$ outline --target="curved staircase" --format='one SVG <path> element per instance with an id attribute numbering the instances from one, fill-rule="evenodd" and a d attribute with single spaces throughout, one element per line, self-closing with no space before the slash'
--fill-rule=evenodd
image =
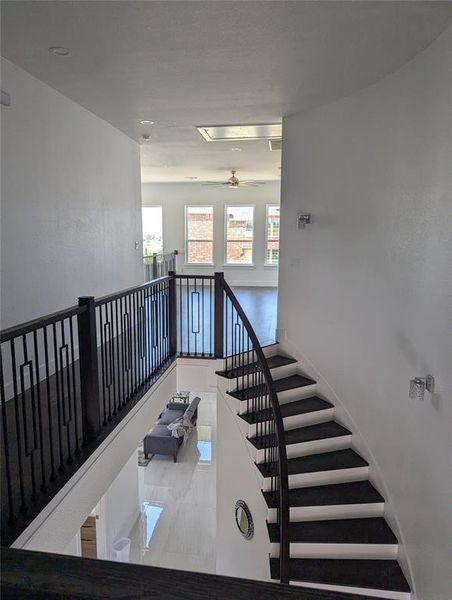
<path id="1" fill-rule="evenodd" d="M 295 359 L 279 354 L 277 344 L 264 349 L 268 366 L 271 372 L 284 426 L 288 476 L 290 521 L 288 531 L 290 545 L 289 578 L 291 584 L 340 592 L 361 593 L 367 596 L 403 600 L 411 598 L 409 586 L 397 561 L 398 541 L 384 517 L 385 499 L 369 480 L 369 463 L 353 449 L 353 433 L 334 418 L 334 405 L 315 394 L 316 382 L 300 373 Z M 225 363 L 230 366 L 217 374 L 231 381 L 227 393 L 237 400 L 238 414 L 249 426 L 248 442 L 254 446 L 256 457 L 256 467 L 262 476 L 262 492 L 268 508 L 267 528 L 271 545 L 270 570 L 272 580 L 280 578 L 280 563 L 279 554 L 280 530 L 277 517 L 280 499 L 278 490 L 271 489 L 269 482 L 278 469 L 277 463 L 272 461 L 272 447 L 276 445 L 275 434 L 256 435 L 257 425 L 272 419 L 272 410 L 269 405 L 259 405 L 258 409 L 250 412 L 251 400 L 259 394 L 259 385 L 248 385 L 252 373 L 259 370 L 259 364 L 241 361 L 238 367 L 233 360 Z"/>

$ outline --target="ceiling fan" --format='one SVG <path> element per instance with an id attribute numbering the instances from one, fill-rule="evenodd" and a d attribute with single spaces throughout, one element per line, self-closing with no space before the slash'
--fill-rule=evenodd
<path id="1" fill-rule="evenodd" d="M 227 186 L 231 189 L 235 189 L 239 187 L 257 187 L 261 185 L 265 184 L 265 182 L 254 180 L 239 180 L 236 176 L 236 170 L 231 170 L 231 177 L 225 182 L 220 182 L 208 181 L 202 184 L 204 185 L 213 186 Z"/>

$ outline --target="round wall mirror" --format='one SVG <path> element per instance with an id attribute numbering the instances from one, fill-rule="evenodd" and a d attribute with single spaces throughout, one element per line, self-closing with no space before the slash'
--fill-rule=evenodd
<path id="1" fill-rule="evenodd" d="M 254 526 L 252 516 L 250 511 L 246 503 L 242 500 L 237 500 L 235 507 L 235 517 L 237 526 L 241 533 L 245 539 L 252 539 L 254 532 Z"/>

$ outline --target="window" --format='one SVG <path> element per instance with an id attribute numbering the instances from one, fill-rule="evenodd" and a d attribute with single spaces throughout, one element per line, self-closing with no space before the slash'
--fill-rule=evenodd
<path id="1" fill-rule="evenodd" d="M 253 264 L 253 239 L 254 217 L 254 206 L 226 206 L 225 218 L 226 222 L 226 264 Z"/>
<path id="2" fill-rule="evenodd" d="M 265 265 L 273 265 L 277 266 L 279 262 L 279 244 L 280 222 L 280 205 L 267 205 L 266 218 L 266 252 Z"/>
<path id="3" fill-rule="evenodd" d="M 159 206 L 142 207 L 143 244 L 144 256 L 150 256 L 154 253 L 159 254 L 163 252 L 162 220 L 162 207 Z"/>
<path id="4" fill-rule="evenodd" d="M 213 264 L 213 206 L 186 206 L 186 210 L 185 214 L 186 220 L 186 263 L 193 264 Z"/>

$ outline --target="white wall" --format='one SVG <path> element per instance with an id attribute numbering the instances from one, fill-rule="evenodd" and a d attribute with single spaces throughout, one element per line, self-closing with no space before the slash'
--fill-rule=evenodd
<path id="1" fill-rule="evenodd" d="M 103 501 L 107 516 L 115 511 L 121 498 L 112 499 L 110 486 L 128 461 L 131 462 L 131 456 L 148 430 L 152 427 L 171 396 L 176 392 L 176 364 L 174 363 L 135 407 L 126 415 L 122 421 L 21 535 L 15 541 L 13 546 L 18 548 L 59 553 L 70 547 L 74 537 L 87 517 L 105 494 L 109 496 L 109 503 Z M 106 549 L 113 538 L 120 537 L 127 528 L 127 518 L 133 519 L 133 506 L 138 503 L 138 490 L 133 482 L 133 487 L 125 492 L 131 494 L 126 508 L 111 521 L 104 524 L 107 528 L 112 522 L 114 529 L 109 539 L 106 534 L 105 545 Z M 122 479 L 130 483 L 132 479 L 130 472 L 131 464 L 127 463 Z M 98 524 L 103 529 L 103 523 Z"/>
<path id="2" fill-rule="evenodd" d="M 263 479 L 254 463 L 256 457 L 252 450 L 252 446 L 245 440 L 249 429 L 244 421 L 237 416 L 239 401 L 224 393 L 228 387 L 227 381 L 218 376 L 217 409 L 217 492 L 216 517 L 217 521 L 216 560 L 216 574 L 259 580 L 270 580 L 269 554 L 271 549 L 266 524 L 268 510 L 261 490 Z M 254 537 L 247 541 L 238 530 L 235 520 L 235 502 L 240 499 L 244 500 L 250 509 L 254 525 Z"/>
<path id="3" fill-rule="evenodd" d="M 143 206 L 161 205 L 163 210 L 163 236 L 164 252 L 170 252 L 177 249 L 182 255 L 178 261 L 178 272 L 198 274 L 200 273 L 211 274 L 215 271 L 224 271 L 226 280 L 232 285 L 277 285 L 278 268 L 265 266 L 265 224 L 267 204 L 280 204 L 280 181 L 269 181 L 257 188 L 238 188 L 233 190 L 216 187 L 204 186 L 200 183 L 143 183 L 142 188 Z M 224 265 L 224 206 L 229 205 L 255 205 L 254 240 L 254 266 L 233 267 Z M 214 205 L 214 253 L 215 267 L 197 266 L 185 266 L 185 229 L 184 225 L 185 205 Z"/>
<path id="4" fill-rule="evenodd" d="M 2 60 L 2 89 L 11 94 L 11 106 L 1 108 L 1 165 L 2 171 L 1 280 L 2 328 L 9 326 L 73 305 L 79 295 L 101 295 L 143 282 L 141 257 L 142 251 L 140 169 L 139 147 L 135 142 L 107 123 L 6 60 Z M 135 251 L 135 240 L 139 240 L 139 248 Z"/>
<path id="5" fill-rule="evenodd" d="M 137 456 L 137 451 L 135 448 L 133 452 L 93 511 L 98 518 L 97 547 L 98 558 L 110 560 L 112 556 L 112 547 L 115 541 L 122 537 L 128 537 L 140 513 Z"/>
<path id="6" fill-rule="evenodd" d="M 66 546 L 61 553 L 66 555 L 77 556 L 81 556 L 81 535 L 79 531 Z"/>
<path id="7" fill-rule="evenodd" d="M 422 600 L 449 600 L 452 587 L 451 445 L 452 421 L 452 83 L 452 29 L 448 30 L 428 49 L 391 76 L 347 98 L 318 109 L 284 119 L 282 198 L 282 231 L 278 331 L 285 347 L 296 354 L 352 419 L 384 479 L 393 513 L 388 518 L 398 520 L 404 543 L 402 560 L 410 562 L 417 595 Z M 408 399 L 409 379 L 429 373 L 436 377 L 437 390 L 434 396 L 427 394 L 424 401 Z M 313 212 L 316 223 L 301 231 L 296 228 L 296 214 L 301 209 Z"/>

